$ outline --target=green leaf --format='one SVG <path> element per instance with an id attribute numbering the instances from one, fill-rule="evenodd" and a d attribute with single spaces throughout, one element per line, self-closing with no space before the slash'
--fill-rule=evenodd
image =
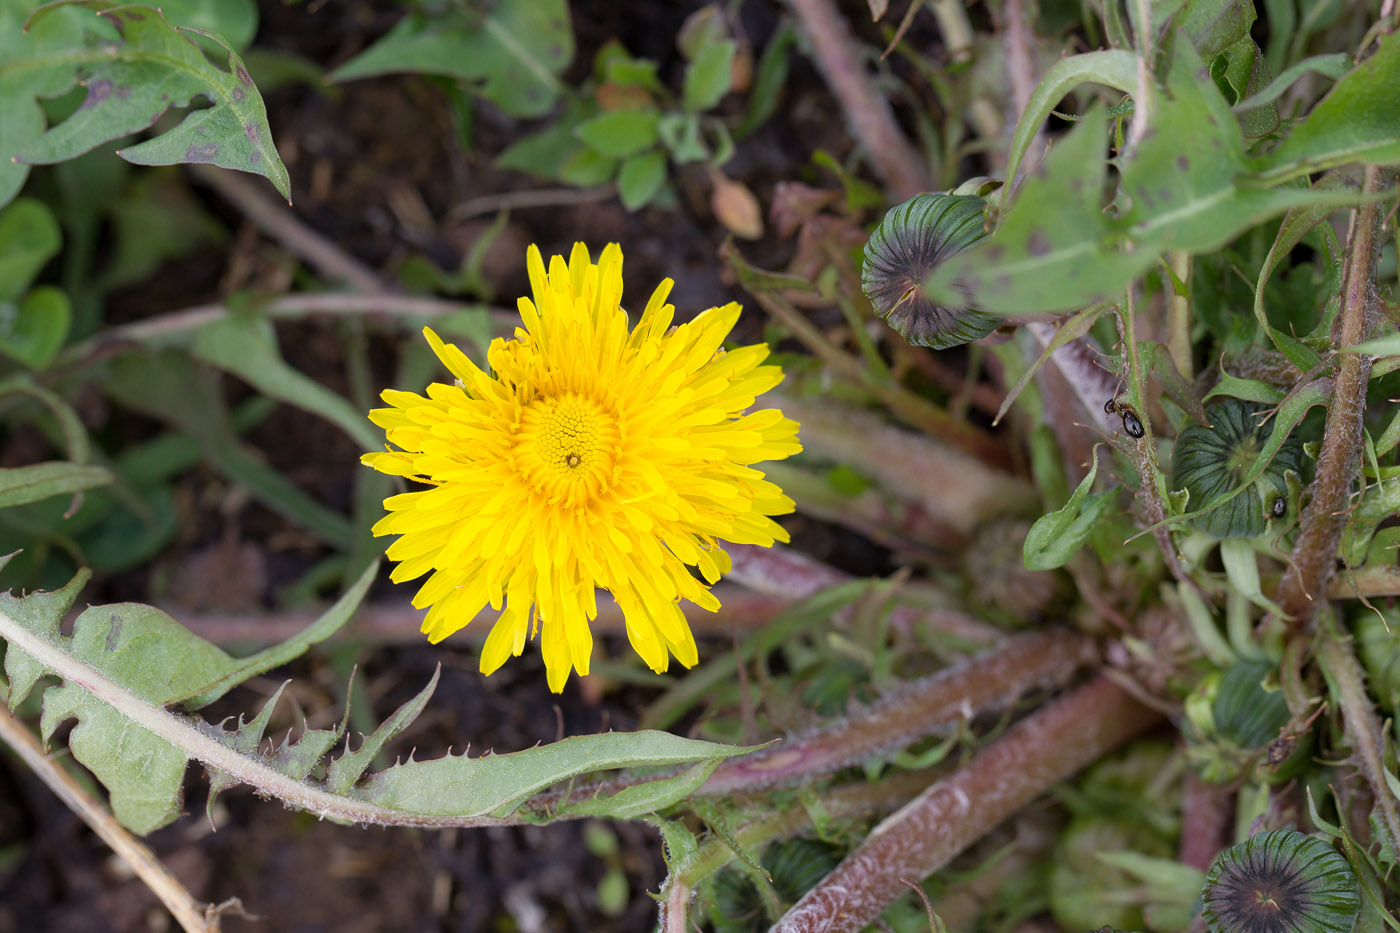
<path id="1" fill-rule="evenodd" d="M 578 116 L 566 115 L 551 122 L 538 132 L 517 138 L 496 157 L 495 163 L 499 168 L 529 173 L 542 178 L 554 179 L 559 177 L 566 159 L 583 148 L 573 133 L 578 121 Z"/>
<path id="2" fill-rule="evenodd" d="M 31 291 L 18 302 L 0 300 L 0 352 L 34 370 L 41 370 L 51 362 L 65 343 L 72 321 L 71 307 L 67 294 L 55 286 L 41 286 Z"/>
<path id="3" fill-rule="evenodd" d="M 0 303 L 14 301 L 20 297 L 47 262 L 58 253 L 62 245 L 62 235 L 58 224 L 49 208 L 41 202 L 30 198 L 20 198 L 0 210 Z"/>
<path id="4" fill-rule="evenodd" d="M 1257 16 L 1252 0 L 1193 0 L 1187 5 L 1181 24 L 1202 59 L 1209 60 L 1249 36 L 1251 27 Z"/>
<path id="5" fill-rule="evenodd" d="M 239 442 L 224 403 L 218 373 L 206 367 L 196 368 L 184 354 L 173 350 L 158 352 L 130 351 L 111 361 L 112 370 L 102 384 L 103 390 L 126 406 L 165 422 L 198 442 L 202 454 L 230 479 L 244 486 L 266 506 L 335 547 L 349 547 L 354 532 L 347 517 L 320 504 Z"/>
<path id="6" fill-rule="evenodd" d="M 1006 179 L 1015 181 L 1022 160 L 1043 124 L 1060 101 L 1074 89 L 1085 83 L 1102 84 L 1126 93 L 1132 92 L 1136 85 L 1138 56 L 1126 51 L 1110 50 L 1087 53 L 1062 59 L 1049 68 L 1035 89 L 1015 129 L 1009 151 Z"/>
<path id="7" fill-rule="evenodd" d="M 1215 249 L 1258 221 L 1296 206 L 1354 201 L 1356 195 L 1342 191 L 1262 188 L 1250 180 L 1254 163 L 1245 155 L 1243 139 L 1232 114 L 1189 45 L 1178 41 L 1168 89 L 1149 88 L 1152 99 L 1137 110 L 1151 115 L 1152 126 L 1137 135 L 1137 148 L 1122 159 L 1119 202 L 1129 206 L 1119 217 L 1106 214 L 1100 204 L 1105 176 L 1106 120 L 1098 106 L 1049 154 L 1042 174 L 1029 178 L 994 234 L 972 248 L 948 259 L 928 280 L 929 297 L 946 305 L 1005 314 L 1056 311 L 1081 307 L 1117 294 L 1168 250 L 1199 252 Z"/>
<path id="8" fill-rule="evenodd" d="M 686 69 L 683 86 L 682 101 L 684 109 L 695 112 L 713 109 L 732 87 L 732 67 L 737 48 L 735 41 L 727 39 L 705 45 Z"/>
<path id="9" fill-rule="evenodd" d="M 598 795 L 589 799 L 566 803 L 554 816 L 592 816 L 626 820 L 633 819 L 661 811 L 682 800 L 699 789 L 722 763 L 722 759 L 716 758 L 692 766 L 674 777 L 660 779 L 624 788 L 611 795 Z"/>
<path id="10" fill-rule="evenodd" d="M 117 153 L 132 164 L 208 163 L 267 177 L 284 197 L 290 197 L 289 176 L 272 142 L 263 100 L 237 53 L 218 35 L 198 28 L 171 26 L 156 7 L 118 6 L 106 0 L 61 0 L 35 11 L 29 25 L 38 26 L 64 6 L 91 9 L 118 30 L 115 43 L 90 46 L 71 34 L 68 49 L 39 47 L 22 63 L 20 86 L 6 93 L 47 97 L 81 79 L 88 92 L 83 104 L 70 118 L 33 139 L 21 141 L 14 158 L 29 164 L 49 164 L 71 159 L 105 142 L 149 128 L 170 106 L 188 107 L 197 95 L 207 98 L 214 106 L 193 111 L 175 128 Z M 227 70 L 214 66 L 193 39 L 197 35 L 227 51 Z M 52 80 L 60 65 L 66 66 L 64 84 Z"/>
<path id="11" fill-rule="evenodd" d="M 241 51 L 250 44 L 257 30 L 259 18 L 255 0 L 160 0 L 159 6 L 170 23 L 182 26 L 195 27 L 219 34 L 234 48 Z"/>
<path id="12" fill-rule="evenodd" d="M 1377 52 L 1343 77 L 1270 157 L 1268 175 L 1273 178 L 1287 178 L 1350 162 L 1385 164 L 1400 162 L 1400 92 L 1400 34 L 1382 35 Z"/>
<path id="13" fill-rule="evenodd" d="M 551 111 L 562 89 L 558 76 L 571 63 L 575 49 L 566 0 L 498 0 L 487 15 L 468 12 L 430 16 L 411 15 L 400 21 L 387 35 L 330 75 L 331 81 L 344 81 L 390 73 L 427 73 L 457 78 L 469 82 L 472 90 L 512 116 L 537 118 Z"/>
<path id="14" fill-rule="evenodd" d="M 1269 83 L 1263 89 L 1240 101 L 1233 108 L 1235 113 L 1243 113 L 1276 101 L 1280 97 L 1300 78 L 1306 73 L 1316 73 L 1335 80 L 1341 78 L 1351 68 L 1351 57 L 1344 53 L 1335 53 L 1310 57 L 1291 66 Z"/>
<path id="15" fill-rule="evenodd" d="M 382 448 L 383 438 L 362 413 L 346 399 L 288 365 L 279 352 L 275 330 L 269 320 L 249 312 L 220 318 L 200 328 L 195 337 L 192 350 L 194 357 L 238 376 L 263 393 L 325 419 L 341 428 L 365 451 Z"/>
<path id="16" fill-rule="evenodd" d="M 327 766 L 326 784 L 333 793 L 342 794 L 349 792 L 378 754 L 386 742 L 396 736 L 419 716 L 436 688 L 440 672 L 440 665 L 424 689 L 412 699 L 404 704 L 371 735 L 363 740 L 359 748 L 352 753 L 348 748 L 342 756 L 330 762 Z"/>
<path id="17" fill-rule="evenodd" d="M 90 607 L 76 618 L 71 637 L 62 635 L 58 626 L 87 574 L 80 574 L 57 598 L 47 593 L 19 600 L 7 594 L 0 595 L 0 612 L 53 645 L 70 658 L 88 664 L 151 706 L 160 707 L 181 702 L 211 702 L 236 684 L 280 664 L 333 633 L 353 612 L 373 576 L 368 574 L 319 621 L 284 644 L 244 660 L 236 659 L 194 634 L 158 608 L 132 603 Z M 108 788 L 114 813 L 123 824 L 141 834 L 171 822 L 180 812 L 181 790 L 187 755 L 176 746 L 129 721 L 120 711 L 73 680 L 45 689 L 41 729 L 47 741 L 68 718 L 78 720 L 67 740 L 75 756 Z M 5 654 L 12 687 L 11 703 L 22 701 L 39 677 L 21 651 L 12 643 Z M 18 672 L 10 667 L 11 654 L 18 660 Z"/>
<path id="18" fill-rule="evenodd" d="M 623 162 L 617 178 L 619 196 L 624 206 L 630 211 L 635 211 L 649 203 L 660 189 L 666 178 L 666 153 L 658 149 L 628 158 Z"/>
<path id="19" fill-rule="evenodd" d="M 115 480 L 110 471 L 100 466 L 82 465 L 64 461 L 53 461 L 23 467 L 0 469 L 0 508 L 7 508 L 109 484 Z"/>
<path id="20" fill-rule="evenodd" d="M 780 96 L 787 83 L 790 66 L 790 52 L 798 39 L 797 31 L 790 22 L 783 22 L 770 38 L 760 58 L 752 86 L 746 96 L 746 111 L 743 119 L 733 131 L 735 138 L 743 139 L 758 129 L 776 112 Z"/>
<path id="21" fill-rule="evenodd" d="M 548 745 L 502 755 L 447 757 L 430 761 L 402 763 L 369 777 L 368 781 L 352 791 L 350 796 L 394 810 L 431 816 L 470 815 L 503 817 L 510 814 L 531 796 L 556 783 L 589 772 L 606 769 L 690 764 L 723 759 L 747 753 L 751 749 L 716 744 L 654 731 L 576 736 Z"/>
<path id="22" fill-rule="evenodd" d="M 1037 519 L 1028 532 L 1023 547 L 1023 559 L 1028 570 L 1050 570 L 1064 565 L 1080 548 L 1088 538 L 1094 526 L 1113 504 L 1117 496 L 1117 490 L 1113 489 L 1094 494 L 1089 493 L 1097 475 L 1098 459 L 1095 455 L 1091 468 L 1064 506 Z"/>
<path id="23" fill-rule="evenodd" d="M 659 139 L 657 127 L 658 114 L 653 110 L 618 110 L 605 112 L 581 123 L 574 131 L 576 136 L 592 150 L 602 156 L 610 158 L 625 158 L 642 152 L 655 146 Z"/>
<path id="24" fill-rule="evenodd" d="M 565 159 L 559 170 L 559 180 L 571 185 L 582 187 L 596 186 L 610 181 L 617 171 L 618 163 L 616 159 L 600 155 L 586 147 L 581 147 L 569 157 Z"/>
<path id="25" fill-rule="evenodd" d="M 1377 338 L 1345 348 L 1340 352 L 1363 353 L 1379 356 L 1389 356 L 1400 355 L 1400 334 L 1391 334 L 1386 336 Z"/>

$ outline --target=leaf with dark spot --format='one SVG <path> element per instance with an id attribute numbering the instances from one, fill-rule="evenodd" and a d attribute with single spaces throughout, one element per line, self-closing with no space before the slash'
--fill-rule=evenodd
<path id="1" fill-rule="evenodd" d="M 289 196 L 289 176 L 271 141 L 264 104 L 235 50 L 218 35 L 200 28 L 173 26 L 157 8 L 121 7 L 106 0 L 61 0 L 41 7 L 28 18 L 28 35 L 16 41 L 0 38 L 0 67 L 18 65 L 0 103 L 0 124 L 7 127 L 0 151 L 0 204 L 8 200 L 23 182 L 27 165 L 65 162 L 105 142 L 150 128 L 171 106 L 186 107 L 202 96 L 214 106 L 191 112 L 178 126 L 118 153 L 129 162 L 148 165 L 201 162 L 266 176 L 284 197 Z M 36 99 L 60 95 L 76 82 L 87 86 L 85 101 L 69 119 L 47 129 Z M 212 63 L 195 38 L 227 53 L 226 70 Z M 0 11 L 0 33 L 17 26 Z M 82 10 L 95 11 L 99 16 L 81 15 Z"/>

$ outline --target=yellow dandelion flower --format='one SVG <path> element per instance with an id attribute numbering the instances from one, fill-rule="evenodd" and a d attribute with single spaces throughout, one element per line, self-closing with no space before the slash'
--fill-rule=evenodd
<path id="1" fill-rule="evenodd" d="M 390 497 L 374 534 L 401 536 L 388 548 L 395 583 L 429 575 L 412 604 L 427 611 L 422 630 L 436 643 L 464 626 L 488 604 L 500 613 L 482 651 L 481 671 L 489 675 L 538 633 L 552 691 L 561 691 L 571 670 L 588 674 L 598 587 L 610 591 L 624 614 L 630 644 L 654 671 L 665 671 L 672 654 L 687 668 L 697 662 L 696 645 L 678 601 L 685 599 L 713 612 L 720 604 L 708 587 L 731 567 L 720 541 L 768 546 L 789 537 L 770 517 L 793 511 L 794 503 L 753 464 L 798 453 L 797 424 L 775 409 L 744 412 L 783 378 L 779 367 L 760 365 L 770 351 L 762 344 L 726 352 L 720 347 L 741 313 L 736 302 L 704 311 L 692 321 L 673 328 L 669 278 L 658 285 L 634 329 L 621 305 L 623 253 L 611 243 L 595 265 L 581 242 L 567 260 L 555 255 L 546 269 L 537 247 L 529 247 L 527 263 L 533 298 L 518 300 L 524 327 L 488 347 L 488 373 L 426 328 L 427 339 L 456 382 L 428 386 L 427 397 L 390 389 L 381 396 L 392 407 L 371 411 L 370 420 L 386 429 L 391 450 L 364 455 L 365 465 L 435 487 Z"/>

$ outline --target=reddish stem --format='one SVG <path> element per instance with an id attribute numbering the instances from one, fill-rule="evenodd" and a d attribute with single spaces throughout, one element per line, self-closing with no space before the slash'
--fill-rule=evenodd
<path id="1" fill-rule="evenodd" d="M 865 841 L 772 927 L 774 933 L 853 933 L 874 920 L 887 905 L 905 891 L 903 879 L 920 880 L 944 866 L 962 850 L 1042 792 L 1158 722 L 1161 715 L 1138 703 L 1102 676 L 1012 727 L 947 779 L 938 782 L 875 828 Z"/>

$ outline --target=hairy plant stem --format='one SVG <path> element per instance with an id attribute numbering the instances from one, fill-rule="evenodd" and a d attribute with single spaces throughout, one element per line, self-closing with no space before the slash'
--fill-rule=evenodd
<path id="1" fill-rule="evenodd" d="M 324 818 L 367 824 L 432 827 L 461 826 L 466 827 L 510 825 L 526 822 L 521 816 L 500 819 L 485 817 L 438 817 L 399 811 L 331 793 L 287 776 L 195 729 L 190 720 L 149 703 L 89 665 L 77 659 L 0 612 L 0 637 L 65 680 L 80 686 L 116 710 L 134 726 L 149 731 L 210 768 L 217 769 L 250 786 L 259 793 Z"/>
<path id="2" fill-rule="evenodd" d="M 846 23 L 832 0 L 789 0 L 811 44 L 815 64 L 834 93 L 856 138 L 861 142 L 877 174 L 899 202 L 930 188 L 931 179 L 924 161 L 902 133 L 885 95 L 876 88 L 866 72 Z"/>
<path id="3" fill-rule="evenodd" d="M 1400 842 L 1400 804 L 1386 779 L 1383 732 L 1365 687 L 1365 675 L 1350 646 L 1350 639 L 1340 635 L 1328 624 L 1319 634 L 1317 647 L 1318 659 L 1329 686 L 1329 692 L 1340 708 L 1347 735 L 1355 752 L 1356 764 L 1369 785 L 1381 823 L 1389 835 L 1390 845 Z"/>
<path id="4" fill-rule="evenodd" d="M 707 795 L 729 795 L 760 790 L 782 783 L 831 772 L 866 759 L 904 747 L 912 741 L 977 712 L 1002 709 L 1032 690 L 1065 684 L 1081 667 L 1092 662 L 1097 653 L 1093 640 L 1066 630 L 1048 630 L 1011 638 L 991 650 L 929 676 L 904 685 L 896 693 L 813 734 L 788 741 L 772 749 L 721 764 L 698 792 Z"/>
<path id="5" fill-rule="evenodd" d="M 1340 354 L 1310 501 L 1303 513 L 1300 530 L 1286 570 L 1273 597 L 1294 630 L 1310 631 L 1336 573 L 1338 547 L 1346 524 L 1352 485 L 1360 468 L 1365 401 L 1372 361 L 1370 355 L 1343 351 L 1365 340 L 1370 309 L 1374 298 L 1374 268 L 1378 239 L 1376 233 L 1380 204 L 1370 199 L 1354 212 L 1347 240 L 1340 312 L 1333 329 L 1334 348 Z M 1383 188 L 1380 168 L 1367 167 L 1362 187 L 1363 196 L 1373 196 Z"/>
<path id="6" fill-rule="evenodd" d="M 830 820 L 858 819 L 896 809 L 925 788 L 938 775 L 947 771 L 945 767 L 896 774 L 876 782 L 862 781 L 821 791 L 820 800 L 824 818 Z M 697 886 L 705 879 L 731 862 L 737 855 L 728 840 L 712 839 L 703 844 L 684 864 L 675 866 L 665 885 L 662 921 L 663 929 L 689 930 L 687 908 Z M 732 832 L 731 839 L 748 855 L 761 856 L 761 847 L 771 842 L 799 834 L 813 825 L 813 813 L 803 806 L 791 806 L 780 809 L 766 810 L 747 818 L 743 824 Z"/>
<path id="7" fill-rule="evenodd" d="M 71 775 L 46 753 L 30 730 L 0 705 L 0 741 L 7 743 L 29 769 L 112 850 L 165 906 L 186 933 L 220 933 L 220 907 L 202 903 L 193 897 L 146 845 L 133 836 Z"/>
<path id="8" fill-rule="evenodd" d="M 890 902 L 905 891 L 904 881 L 918 881 L 946 865 L 953 857 L 1056 782 L 1063 780 L 1161 720 L 1159 714 L 1138 703 L 1102 676 L 1021 721 L 976 754 L 958 771 L 933 785 L 877 826 L 857 849 L 810 891 L 773 927 L 773 933 L 853 933 L 873 921 Z"/>

